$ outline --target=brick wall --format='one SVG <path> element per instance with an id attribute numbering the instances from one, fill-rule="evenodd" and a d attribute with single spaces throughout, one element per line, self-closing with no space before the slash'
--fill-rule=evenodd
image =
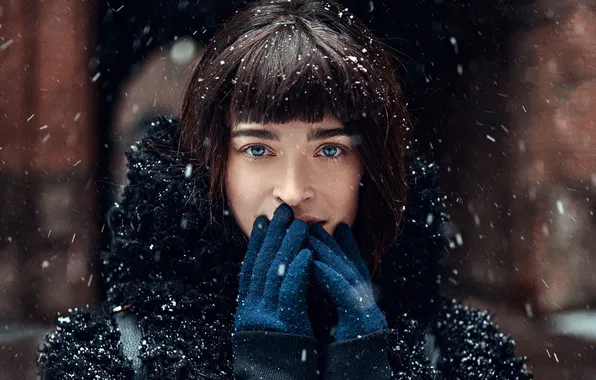
<path id="1" fill-rule="evenodd" d="M 93 49 L 93 3 L 89 1 L 67 0 L 38 0 L 34 1 L 0 0 L 0 294 L 0 318 L 3 328 L 0 337 L 0 379 L 35 379 L 38 343 L 59 313 L 67 313 L 69 308 L 94 303 L 97 275 L 92 265 L 99 228 L 96 218 L 97 195 L 93 175 L 96 168 L 95 145 L 97 131 L 94 112 L 93 83 L 87 68 Z"/>
<path id="2" fill-rule="evenodd" d="M 519 36 L 515 56 L 517 63 L 512 82 L 515 95 L 508 106 L 517 132 L 516 141 L 526 149 L 519 149 L 512 155 L 515 172 L 511 190 L 516 196 L 513 209 L 512 247 L 517 269 L 514 286 L 522 290 L 524 301 L 538 312 L 548 312 L 571 308 L 583 308 L 596 301 L 596 236 L 596 139 L 596 66 L 593 61 L 596 54 L 596 2 L 573 0 L 542 0 L 536 2 L 533 26 L 529 32 Z"/>
<path id="3" fill-rule="evenodd" d="M 93 86 L 87 67 L 93 49 L 92 2 L 69 0 L 34 1 L 5 1 L 0 4 L 0 63 L 0 172 L 0 264 L 2 291 L 0 295 L 0 314 L 12 318 L 53 319 L 56 312 L 64 312 L 71 306 L 92 302 L 94 289 L 90 259 L 98 233 L 95 208 L 96 188 L 94 183 L 96 127 L 94 119 Z"/>

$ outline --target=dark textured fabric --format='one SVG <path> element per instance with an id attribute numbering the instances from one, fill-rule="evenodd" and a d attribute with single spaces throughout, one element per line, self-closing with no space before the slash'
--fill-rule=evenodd
<path id="1" fill-rule="evenodd" d="M 333 343 L 326 347 L 323 354 L 325 358 L 324 380 L 366 380 L 370 379 L 381 380 L 388 380 L 392 378 L 392 372 L 388 357 L 386 338 L 391 330 L 380 330 L 371 334 L 358 338 Z"/>
<path id="2" fill-rule="evenodd" d="M 319 379 L 317 363 L 318 353 L 317 341 L 316 337 L 273 332 L 248 331 L 235 333 L 233 337 L 234 353 L 234 375 L 237 380 L 291 380 L 295 379 L 314 380 Z"/>
<path id="3" fill-rule="evenodd" d="M 178 152 L 177 119 L 161 118 L 149 124 L 147 136 L 127 153 L 129 164 L 129 184 L 125 187 L 122 199 L 110 213 L 109 226 L 113 234 L 112 249 L 101 256 L 108 297 L 99 310 L 80 309 L 59 320 L 57 329 L 48 335 L 42 349 L 41 372 L 44 379 L 83 379 L 120 380 L 133 378 L 132 364 L 121 352 L 113 310 L 129 304 L 128 311 L 136 314 L 143 336 L 139 353 L 150 380 L 189 379 L 233 379 L 232 332 L 238 292 L 238 276 L 246 247 L 244 241 L 234 239 L 236 226 L 229 211 L 219 209 L 207 200 L 208 173 L 193 173 L 189 176 L 188 158 Z M 387 351 L 395 379 L 434 379 L 438 375 L 445 379 L 529 379 L 523 368 L 523 359 L 515 359 L 513 341 L 494 328 L 490 315 L 444 299 L 439 294 L 439 260 L 445 248 L 445 242 L 441 235 L 441 226 L 446 217 L 441 210 L 444 199 L 438 195 L 435 168 L 410 153 L 408 157 L 408 178 L 409 192 L 400 238 L 381 264 L 380 274 L 372 279 L 377 303 L 386 316 L 391 331 L 387 338 Z M 430 327 L 441 353 L 436 369 L 430 366 L 425 353 L 427 331 Z M 308 306 L 314 331 L 324 331 L 334 316 L 325 309 L 312 311 Z M 308 299 L 325 308 L 324 298 L 310 290 Z M 210 223 L 221 218 L 224 222 Z"/>

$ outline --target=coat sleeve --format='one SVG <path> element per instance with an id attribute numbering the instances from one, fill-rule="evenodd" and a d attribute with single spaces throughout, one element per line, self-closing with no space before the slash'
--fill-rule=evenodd
<path id="1" fill-rule="evenodd" d="M 385 329 L 361 337 L 339 342 L 332 343 L 324 349 L 324 380 L 363 380 L 367 379 L 388 380 L 392 379 L 392 371 L 388 358 L 386 338 L 390 334 L 391 330 Z"/>
<path id="2" fill-rule="evenodd" d="M 243 331 L 234 334 L 233 340 L 234 350 L 234 380 L 292 380 L 296 379 L 307 380 L 315 380 L 319 378 L 317 364 L 318 355 L 316 338 L 283 333 L 259 331 Z"/>
<path id="3" fill-rule="evenodd" d="M 59 318 L 57 327 L 47 335 L 41 347 L 41 354 L 39 362 L 39 371 L 42 380 L 60 380 L 69 379 L 92 380 L 133 380 L 133 372 L 131 364 L 123 355 L 120 349 L 119 341 L 120 337 L 115 320 L 110 313 L 100 310 L 78 309 L 68 316 Z"/>

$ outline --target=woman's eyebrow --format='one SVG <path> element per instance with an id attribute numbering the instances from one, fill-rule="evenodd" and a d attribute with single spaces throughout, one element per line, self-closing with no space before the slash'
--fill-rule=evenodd
<path id="1" fill-rule="evenodd" d="M 259 129 L 244 129 L 232 131 L 231 138 L 240 137 L 251 137 L 269 140 L 274 140 L 279 141 L 280 139 L 278 135 L 270 131 Z"/>
<path id="2" fill-rule="evenodd" d="M 307 141 L 320 140 L 341 136 L 350 136 L 350 135 L 345 128 L 337 128 L 333 129 L 314 129 L 308 132 Z"/>

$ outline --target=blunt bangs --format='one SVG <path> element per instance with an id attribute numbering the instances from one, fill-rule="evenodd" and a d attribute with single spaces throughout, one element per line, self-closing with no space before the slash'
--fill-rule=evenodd
<path id="1" fill-rule="evenodd" d="M 239 123 L 283 123 L 296 120 L 309 123 L 319 122 L 328 115 L 347 125 L 367 117 L 386 116 L 388 112 L 387 101 L 389 96 L 386 82 L 374 74 L 376 61 L 367 54 L 367 49 L 346 41 L 331 29 L 312 29 L 306 20 L 296 18 L 295 22 L 273 25 L 247 34 L 229 49 L 243 54 L 231 55 L 237 59 L 236 69 L 228 80 L 232 83 L 229 94 L 229 119 L 232 125 Z"/>

